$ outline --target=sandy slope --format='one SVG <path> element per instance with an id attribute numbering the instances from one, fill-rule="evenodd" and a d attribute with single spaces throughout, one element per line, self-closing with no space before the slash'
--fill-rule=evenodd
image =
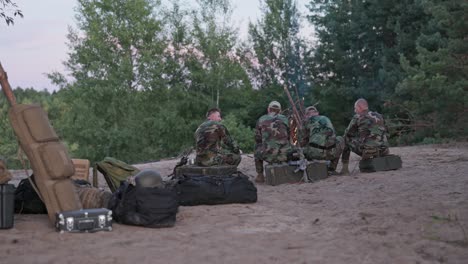
<path id="1" fill-rule="evenodd" d="M 56 232 L 48 222 L 46 215 L 15 215 L 15 228 L 7 230 L 0 230 L 0 263 L 256 263 L 468 263 L 468 143 L 450 145 L 391 148 L 392 152 L 402 156 L 405 167 L 397 171 L 366 174 L 355 172 L 353 176 L 341 177 L 332 177 L 316 183 L 274 186 L 258 185 L 259 200 L 256 204 L 180 207 L 176 227 L 165 229 L 150 229 L 114 224 L 113 232 L 102 232 L 91 234 L 61 234 Z M 169 174 L 176 161 L 170 160 L 137 166 L 157 168 L 165 175 Z M 254 167 L 252 158 L 244 155 L 240 170 L 253 177 Z M 352 168 L 356 163 L 358 157 L 352 156 Z"/>

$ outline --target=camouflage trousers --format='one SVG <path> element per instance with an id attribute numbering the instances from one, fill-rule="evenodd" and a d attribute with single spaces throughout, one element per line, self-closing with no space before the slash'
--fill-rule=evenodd
<path id="1" fill-rule="evenodd" d="M 350 155 L 351 151 L 360 156 L 365 160 L 365 159 L 369 159 L 377 157 L 384 156 L 389 154 L 389 150 L 387 146 L 383 146 L 377 147 L 370 146 L 360 143 L 358 138 L 345 138 L 345 146 L 343 150 L 342 157 L 342 162 L 346 163 L 349 162 Z"/>
<path id="2" fill-rule="evenodd" d="M 3 159 L 0 158 L 0 184 L 3 184 L 8 182 L 12 177 L 6 166 L 6 164 Z"/>
<path id="3" fill-rule="evenodd" d="M 227 165 L 238 166 L 241 161 L 241 155 L 239 154 L 234 153 L 230 152 L 223 152 L 221 153 L 211 153 L 207 155 L 197 155 L 195 159 L 195 164 L 199 166 L 212 166 Z"/>
<path id="4" fill-rule="evenodd" d="M 345 143 L 343 138 L 339 135 L 336 139 L 335 147 L 334 147 L 330 149 L 324 149 L 316 148 L 311 146 L 307 146 L 303 148 L 303 152 L 306 159 L 310 161 L 311 160 L 326 160 L 330 161 L 330 165 L 329 165 L 328 169 L 332 171 L 335 171 L 339 161 L 339 159 L 343 151 Z"/>
<path id="5" fill-rule="evenodd" d="M 288 146 L 289 147 L 279 148 L 270 148 L 266 150 L 259 148 L 255 150 L 254 155 L 256 171 L 258 173 L 263 173 L 264 169 L 263 168 L 264 160 L 268 163 L 280 163 L 287 162 L 288 158 L 288 154 L 290 154 L 291 150 L 292 149 Z"/>

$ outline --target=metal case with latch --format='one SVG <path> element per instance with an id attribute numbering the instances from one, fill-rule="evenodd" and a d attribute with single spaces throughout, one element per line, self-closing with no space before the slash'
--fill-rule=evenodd
<path id="1" fill-rule="evenodd" d="M 76 232 L 80 233 L 87 232 L 108 231 L 112 231 L 112 211 L 108 209 L 102 208 L 94 208 L 92 209 L 86 209 L 60 212 L 56 213 L 56 225 L 57 231 L 64 232 Z"/>

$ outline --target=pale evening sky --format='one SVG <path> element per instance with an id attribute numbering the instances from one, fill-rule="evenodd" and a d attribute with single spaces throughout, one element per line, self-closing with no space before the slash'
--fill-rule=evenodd
<path id="1" fill-rule="evenodd" d="M 68 25 L 76 28 L 75 21 L 75 12 L 76 0 L 43 0 L 39 1 L 29 0 L 13 0 L 24 14 L 24 18 L 15 17 L 15 22 L 13 26 L 7 26 L 4 21 L 0 21 L 0 62 L 8 73 L 9 81 L 12 87 L 33 88 L 37 90 L 45 89 L 52 91 L 58 88 L 51 84 L 45 74 L 55 71 L 66 73 L 63 64 L 67 57 L 68 48 L 66 36 L 68 32 Z M 248 22 L 257 20 L 260 15 L 259 0 L 232 0 L 235 9 L 232 18 L 234 25 L 238 26 L 242 37 L 246 36 Z M 303 15 L 306 11 L 305 5 L 309 0 L 297 0 L 298 8 Z"/>

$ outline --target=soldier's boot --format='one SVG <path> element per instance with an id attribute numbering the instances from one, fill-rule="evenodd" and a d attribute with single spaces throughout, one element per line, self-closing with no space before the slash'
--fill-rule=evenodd
<path id="1" fill-rule="evenodd" d="M 349 162 L 342 162 L 342 168 L 339 174 L 342 175 L 349 175 Z"/>
<path id="2" fill-rule="evenodd" d="M 339 160 L 339 155 L 338 157 L 332 160 L 331 159 L 328 167 L 328 173 L 330 176 L 339 175 L 338 171 L 337 173 L 336 170 Z"/>
<path id="3" fill-rule="evenodd" d="M 258 183 L 263 183 L 265 182 L 265 178 L 263 173 L 258 173 L 256 179 L 255 177 L 255 182 Z"/>
<path id="4" fill-rule="evenodd" d="M 260 158 L 255 158 L 255 164 L 257 175 L 256 179 L 255 177 L 255 182 L 260 183 L 261 183 L 265 182 L 265 178 L 263 172 L 264 171 L 263 166 L 263 160 L 259 159 Z"/>

